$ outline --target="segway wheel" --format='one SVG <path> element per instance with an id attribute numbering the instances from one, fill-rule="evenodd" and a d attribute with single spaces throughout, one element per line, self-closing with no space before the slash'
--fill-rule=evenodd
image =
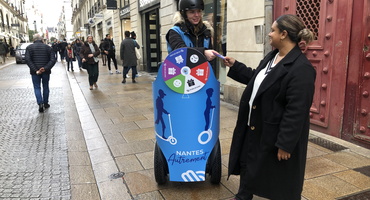
<path id="1" fill-rule="evenodd" d="M 167 182 L 167 164 L 164 158 L 164 156 L 160 148 L 156 142 L 155 146 L 154 157 L 154 169 L 155 179 L 156 181 L 159 185 L 164 184 Z"/>
<path id="2" fill-rule="evenodd" d="M 221 158 L 221 149 L 219 139 L 215 145 L 215 147 L 212 152 L 213 153 L 215 154 L 212 157 L 213 159 L 210 166 L 210 173 L 211 177 L 210 180 L 212 184 L 218 184 L 220 183 L 222 170 L 221 167 L 222 167 Z"/>

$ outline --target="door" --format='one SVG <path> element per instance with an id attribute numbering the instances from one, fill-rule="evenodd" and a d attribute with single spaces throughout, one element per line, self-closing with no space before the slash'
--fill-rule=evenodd
<path id="1" fill-rule="evenodd" d="M 302 48 L 305 54 L 315 68 L 317 73 L 315 85 L 315 94 L 310 114 L 311 122 L 311 129 L 315 130 L 337 137 L 341 137 L 342 128 L 347 75 L 347 59 L 349 47 L 349 41 L 351 26 L 352 0 L 344 0 L 340 1 L 336 0 L 280 0 L 274 2 L 274 15 L 275 19 L 282 14 L 294 14 L 298 15 L 309 29 L 315 33 L 315 40 L 306 48 Z"/>
<path id="2" fill-rule="evenodd" d="M 156 9 L 145 13 L 145 29 L 147 34 L 146 35 L 146 46 L 147 70 L 149 72 L 157 72 L 161 61 L 161 53 L 160 36 L 159 11 L 160 10 Z"/>
<path id="3" fill-rule="evenodd" d="M 370 86 L 370 10 L 370 0 L 357 1 L 354 1 L 353 11 L 352 30 L 350 48 L 348 77 L 346 95 L 343 136 L 344 139 L 363 146 L 370 148 L 370 102 L 369 98 Z"/>

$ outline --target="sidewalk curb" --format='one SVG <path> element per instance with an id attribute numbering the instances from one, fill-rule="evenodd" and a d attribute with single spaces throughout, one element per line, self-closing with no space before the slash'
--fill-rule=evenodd
<path id="1" fill-rule="evenodd" d="M 347 148 L 351 151 L 358 154 L 368 158 L 370 158 L 370 150 L 365 148 L 349 142 L 342 139 L 316 131 L 312 130 L 310 130 L 310 134 L 312 137 L 312 135 L 317 137 L 322 138 L 335 143 L 343 146 Z"/>

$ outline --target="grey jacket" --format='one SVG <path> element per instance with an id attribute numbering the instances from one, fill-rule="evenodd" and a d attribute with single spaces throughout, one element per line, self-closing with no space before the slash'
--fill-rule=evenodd
<path id="1" fill-rule="evenodd" d="M 129 37 L 126 37 L 122 42 L 120 46 L 120 57 L 122 61 L 123 59 L 123 66 L 137 66 L 137 59 L 135 51 L 135 48 L 141 49 L 138 43 L 136 41 Z"/>

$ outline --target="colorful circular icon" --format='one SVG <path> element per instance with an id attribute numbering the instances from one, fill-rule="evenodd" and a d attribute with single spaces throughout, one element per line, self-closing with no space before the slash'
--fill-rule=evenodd
<path id="1" fill-rule="evenodd" d="M 189 94 L 194 93 L 200 90 L 207 82 L 210 71 L 210 65 L 206 59 L 203 54 L 196 50 L 191 48 L 180 48 L 170 53 L 165 60 L 162 65 L 162 72 L 163 78 L 167 86 L 172 90 L 178 93 L 183 94 Z"/>

